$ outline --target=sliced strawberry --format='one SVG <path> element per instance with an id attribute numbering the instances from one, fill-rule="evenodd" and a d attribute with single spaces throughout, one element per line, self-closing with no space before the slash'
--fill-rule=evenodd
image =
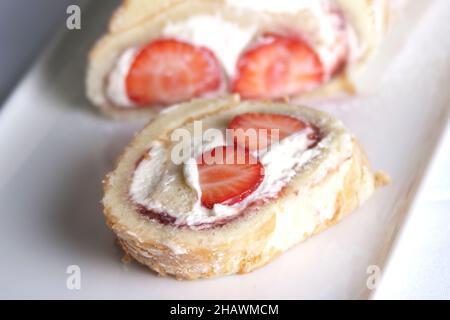
<path id="1" fill-rule="evenodd" d="M 232 91 L 238 93 L 244 98 L 250 99 L 261 98 L 280 98 L 309 91 L 318 86 L 324 81 L 324 68 L 316 52 L 304 41 L 298 38 L 269 34 L 263 36 L 259 43 L 243 53 L 239 59 L 237 65 L 237 75 L 232 84 Z"/>
<path id="2" fill-rule="evenodd" d="M 233 118 L 228 127 L 234 131 L 232 133 L 235 141 L 238 145 L 251 151 L 258 150 L 264 150 L 270 145 L 294 133 L 309 127 L 313 128 L 314 134 L 309 137 L 312 141 L 310 147 L 317 140 L 319 139 L 318 130 L 312 126 L 296 118 L 287 115 L 267 113 L 244 113 Z"/>
<path id="3" fill-rule="evenodd" d="M 220 64 L 213 53 L 208 49 L 204 47 L 197 47 L 190 44 L 172 39 L 160 39 L 152 42 L 140 50 L 131 66 L 126 79 L 126 88 L 129 99 L 139 106 L 146 106 L 154 104 L 169 104 L 178 102 L 202 95 L 220 88 L 222 80 L 222 72 Z"/>
<path id="4" fill-rule="evenodd" d="M 228 146 L 221 146 L 212 149 L 204 153 L 197 159 L 198 163 L 199 176 L 200 186 L 202 193 L 201 201 L 203 206 L 211 209 L 216 204 L 220 204 L 231 205 L 241 201 L 252 193 L 259 186 L 263 179 L 264 175 L 264 169 L 261 163 L 251 156 L 247 150 L 237 148 Z"/>

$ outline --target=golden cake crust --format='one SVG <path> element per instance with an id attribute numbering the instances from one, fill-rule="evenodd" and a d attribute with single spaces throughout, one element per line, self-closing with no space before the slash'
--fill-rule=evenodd
<path id="1" fill-rule="evenodd" d="M 339 141 L 341 134 L 348 134 L 340 123 L 318 111 L 298 106 L 293 106 L 277 103 L 247 102 L 241 103 L 237 96 L 214 100 L 198 100 L 173 107 L 151 123 L 138 134 L 119 159 L 116 168 L 104 179 L 104 191 L 103 206 L 107 223 L 117 236 L 122 247 L 128 255 L 162 275 L 172 275 L 180 279 L 194 279 L 249 272 L 269 262 L 275 257 L 296 244 L 336 223 L 363 203 L 373 193 L 374 189 L 388 181 L 382 173 L 373 173 L 363 149 L 354 137 L 348 142 L 351 153 L 339 159 L 342 146 Z M 323 157 L 313 161 L 292 179 L 277 197 L 223 226 L 201 230 L 164 225 L 144 217 L 130 204 L 128 193 L 130 181 L 130 174 L 134 169 L 136 159 L 143 153 L 151 140 L 188 122 L 227 112 L 234 112 L 235 108 L 239 112 L 253 111 L 274 112 L 286 110 L 293 110 L 316 124 L 322 123 L 321 130 L 328 130 L 336 136 L 328 150 L 323 150 Z M 332 216 L 326 219 L 320 219 L 313 206 L 323 202 L 329 202 L 332 207 Z M 318 175 L 325 161 L 340 159 L 323 174 Z"/>
<path id="2" fill-rule="evenodd" d="M 162 29 L 167 21 L 176 21 L 197 13 L 210 13 L 216 10 L 227 10 L 226 0 L 131 0 L 126 0 L 115 12 L 111 19 L 108 32 L 101 38 L 92 49 L 89 55 L 86 77 L 86 92 L 88 97 L 93 104 L 99 107 L 102 112 L 114 118 L 154 117 L 162 107 L 138 108 L 121 108 L 113 105 L 105 95 L 106 79 L 120 53 L 125 49 L 146 43 L 160 35 Z M 328 96 L 340 93 L 354 93 L 357 89 L 354 84 L 356 79 L 363 70 L 368 60 L 379 44 L 387 27 L 389 12 L 386 0 L 335 0 L 355 31 L 362 48 L 359 58 L 344 72 L 327 83 L 309 93 L 300 95 L 292 99 Z M 239 20 L 239 16 L 232 19 Z"/>

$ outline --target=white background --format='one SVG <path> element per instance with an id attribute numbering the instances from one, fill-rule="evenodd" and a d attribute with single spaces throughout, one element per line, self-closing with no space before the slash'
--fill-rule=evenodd
<path id="1" fill-rule="evenodd" d="M 418 205 L 410 214 L 398 239 L 397 245 L 393 251 L 391 259 L 383 273 L 383 279 L 374 297 L 378 299 L 450 299 L 450 126 L 447 124 L 447 130 L 441 141 L 440 149 L 435 158 L 430 165 L 429 172 L 422 190 L 417 199 Z"/>
<path id="2" fill-rule="evenodd" d="M 383 280 L 374 297 L 379 299 L 388 298 L 450 298 L 450 129 L 447 125 L 446 133 L 442 139 L 439 151 L 430 166 L 428 176 L 417 200 L 417 206 L 410 214 L 399 237 L 386 270 L 382 270 Z M 37 1 L 21 0 L 0 0 L 0 7 L 0 64 L 0 103 L 2 103 L 8 94 L 50 38 L 61 28 L 66 16 L 65 12 L 67 5 L 79 2 L 74 0 L 41 0 Z"/>

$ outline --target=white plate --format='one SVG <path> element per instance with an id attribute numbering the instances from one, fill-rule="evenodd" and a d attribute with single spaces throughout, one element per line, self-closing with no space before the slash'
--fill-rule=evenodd
<path id="1" fill-rule="evenodd" d="M 1 215 L 0 234 L 0 298 L 276 298 L 360 298 L 369 296 L 367 268 L 373 264 L 382 268 L 402 220 L 409 208 L 448 116 L 450 72 L 450 2 L 446 0 L 427 1 L 413 1 L 423 6 L 410 11 L 386 41 L 382 53 L 372 67 L 374 71 L 384 66 L 380 85 L 374 94 L 319 105 L 340 118 L 361 139 L 375 168 L 382 168 L 392 174 L 393 184 L 379 191 L 360 209 L 340 224 L 292 249 L 268 265 L 250 274 L 191 282 L 183 282 L 157 276 L 135 263 L 127 265 L 120 262 L 121 253 L 114 243 L 114 236 L 105 226 L 99 202 L 102 196 L 101 179 L 111 169 L 114 159 L 142 123 L 124 123 L 111 121 L 97 116 L 83 96 L 83 77 L 86 52 L 103 29 L 114 4 L 96 2 L 83 11 L 82 31 L 66 31 L 51 47 L 28 74 L 4 107 L 0 119 L 0 211 Z M 66 285 L 68 265 L 78 265 L 81 270 L 81 290 L 69 290 Z M 422 10 L 426 2 L 430 10 Z M 418 11 L 423 12 L 419 22 Z"/>

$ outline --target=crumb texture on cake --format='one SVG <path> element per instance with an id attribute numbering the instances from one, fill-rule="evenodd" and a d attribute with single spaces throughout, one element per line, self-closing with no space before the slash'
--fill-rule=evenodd
<path id="1" fill-rule="evenodd" d="M 294 245 L 338 222 L 368 199 L 376 188 L 389 182 L 386 174 L 372 171 L 362 146 L 343 126 L 341 122 L 322 112 L 304 107 L 271 102 L 241 102 L 236 95 L 215 100 L 199 99 L 171 107 L 137 134 L 118 160 L 116 168 L 105 177 L 103 205 L 107 223 L 117 236 L 121 246 L 128 255 L 161 275 L 170 275 L 180 279 L 194 279 L 249 272 L 265 264 Z M 325 147 L 321 148 L 318 156 L 300 168 L 294 177 L 276 198 L 248 209 L 244 214 L 222 226 L 203 229 L 183 228 L 149 219 L 141 215 L 129 198 L 130 177 L 135 169 L 135 164 L 153 140 L 167 137 L 174 129 L 189 125 L 196 120 L 204 120 L 206 124 L 213 119 L 218 122 L 228 120 L 234 115 L 246 112 L 294 113 L 319 127 L 329 139 Z M 177 192 L 165 196 L 176 201 Z"/>
<path id="2" fill-rule="evenodd" d="M 125 0 L 112 16 L 107 33 L 99 39 L 89 54 L 86 76 L 86 93 L 89 100 L 105 114 L 112 117 L 117 118 L 153 117 L 161 110 L 162 106 L 155 106 L 144 108 L 123 108 L 115 106 L 107 96 L 107 78 L 121 53 L 130 48 L 141 46 L 156 38 L 161 37 L 163 30 L 168 23 L 174 23 L 195 15 L 213 15 L 219 11 L 236 23 L 245 25 L 250 15 L 257 16 L 261 13 L 250 11 L 244 15 L 234 12 L 229 2 L 225 0 L 156 0 L 152 1 L 142 0 Z M 291 97 L 295 99 L 300 97 L 305 99 L 334 95 L 342 93 L 354 93 L 356 89 L 356 80 L 375 51 L 386 31 L 389 12 L 386 0 L 367 1 L 353 0 L 335 0 L 352 28 L 359 43 L 358 58 L 351 62 L 350 66 L 343 72 L 311 92 Z M 300 23 L 301 19 L 291 18 L 290 23 Z M 271 19 L 278 19 L 274 12 Z"/>

